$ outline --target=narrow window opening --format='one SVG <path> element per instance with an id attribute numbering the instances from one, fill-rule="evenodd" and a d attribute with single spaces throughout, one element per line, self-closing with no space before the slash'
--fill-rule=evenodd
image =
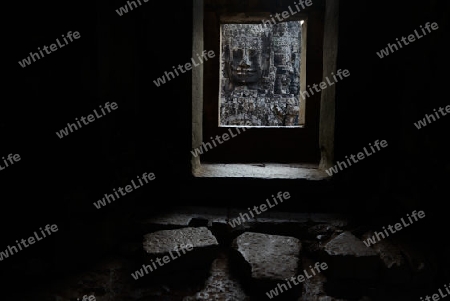
<path id="1" fill-rule="evenodd" d="M 193 33 L 193 55 L 208 50 L 217 54 L 217 59 L 192 70 L 192 174 L 196 177 L 206 178 L 213 177 L 241 177 L 275 179 L 323 179 L 328 177 L 324 170 L 333 165 L 335 96 L 335 84 L 317 94 L 310 91 L 314 85 L 323 81 L 326 75 L 336 71 L 338 25 L 338 0 L 319 0 L 302 12 L 289 17 L 277 24 L 268 20 L 274 8 L 261 1 L 251 7 L 245 8 L 232 3 L 224 4 L 213 1 L 205 4 L 203 0 L 194 0 Z M 298 48 L 274 37 L 273 31 L 289 28 L 292 24 L 299 24 L 298 37 Z M 245 34 L 245 28 L 253 34 L 256 30 L 272 32 L 269 46 L 264 49 L 264 43 Z M 227 36 L 234 36 L 224 30 L 234 26 L 236 35 L 241 36 L 236 47 L 229 47 L 233 43 L 226 40 Z M 273 63 L 275 77 L 272 83 L 267 80 L 270 76 L 270 63 Z M 288 12 L 288 6 L 275 8 L 279 13 Z M 263 106 L 262 98 L 269 95 L 269 106 Z M 241 89 L 246 95 L 232 95 Z M 257 48 L 248 47 L 253 40 Z M 234 59 L 236 68 L 232 69 Z M 288 33 L 291 37 L 298 34 Z M 252 66 L 261 66 L 259 70 Z"/>

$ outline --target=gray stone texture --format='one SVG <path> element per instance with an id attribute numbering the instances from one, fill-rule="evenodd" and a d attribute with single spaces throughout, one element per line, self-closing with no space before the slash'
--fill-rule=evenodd
<path id="1" fill-rule="evenodd" d="M 149 254 L 160 254 L 167 253 L 181 246 L 185 246 L 189 244 L 193 246 L 194 250 L 197 248 L 204 248 L 218 245 L 218 242 L 211 232 L 205 227 L 194 228 L 192 227 L 172 230 L 163 230 L 145 235 L 143 245 L 145 251 Z"/>
<path id="2" fill-rule="evenodd" d="M 272 126 L 293 126 L 298 125 L 300 98 L 299 100 L 300 80 L 301 27 L 299 20 L 277 24 L 222 24 L 222 62 L 220 88 L 220 124 L 225 125 Z"/>
<path id="3" fill-rule="evenodd" d="M 233 247 L 245 260 L 249 265 L 251 269 L 251 276 L 253 279 L 270 280 L 284 280 L 296 275 L 298 270 L 299 258 L 300 252 L 302 247 L 299 239 L 285 236 L 271 235 L 250 232 L 246 232 L 237 237 L 233 243 Z"/>
<path id="4" fill-rule="evenodd" d="M 143 248 L 145 253 L 144 258 L 144 263 L 149 264 L 157 258 L 161 258 L 171 255 L 177 257 L 166 264 L 153 271 L 152 275 L 168 274 L 174 271 L 188 271 L 192 269 L 200 270 L 205 269 L 209 269 L 209 266 L 216 255 L 218 248 L 218 244 L 217 240 L 210 230 L 205 227 L 188 227 L 184 228 L 171 230 L 162 230 L 144 235 Z M 192 246 L 188 250 L 186 246 Z"/>

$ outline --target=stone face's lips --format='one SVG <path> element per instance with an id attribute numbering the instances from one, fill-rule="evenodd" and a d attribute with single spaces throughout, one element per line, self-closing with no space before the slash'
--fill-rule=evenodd
<path id="1" fill-rule="evenodd" d="M 253 69 L 245 68 L 237 67 L 239 68 L 232 68 L 232 72 L 236 79 L 241 80 L 239 81 L 246 80 L 252 80 L 256 81 L 258 78 L 258 71 L 257 69 Z"/>
<path id="2" fill-rule="evenodd" d="M 246 76 L 255 74 L 253 73 L 255 72 L 247 71 L 240 71 L 242 72 L 238 72 L 235 74 L 242 76 Z"/>
<path id="3" fill-rule="evenodd" d="M 238 74 L 252 74 L 257 72 L 257 70 L 255 69 L 242 68 L 238 67 L 239 68 L 232 68 L 232 70 L 236 72 Z"/>

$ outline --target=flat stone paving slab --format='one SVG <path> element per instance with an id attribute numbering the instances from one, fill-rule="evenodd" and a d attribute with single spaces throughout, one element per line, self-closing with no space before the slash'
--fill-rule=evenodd
<path id="1" fill-rule="evenodd" d="M 249 264 L 251 268 L 251 277 L 254 279 L 277 280 L 284 280 L 296 275 L 298 270 L 300 252 L 302 248 L 300 240 L 296 238 L 284 236 L 272 235 L 250 232 L 245 232 L 236 238 L 233 243 L 233 247 Z"/>
<path id="2" fill-rule="evenodd" d="M 143 245 L 145 251 L 149 254 L 157 254 L 168 253 L 175 250 L 174 249 L 183 247 L 187 245 L 192 245 L 194 250 L 197 248 L 202 248 L 206 247 L 217 246 L 218 244 L 217 240 L 210 230 L 205 227 L 199 227 L 197 228 L 191 227 L 171 230 L 162 230 L 151 233 L 145 235 Z"/>
<path id="3" fill-rule="evenodd" d="M 207 272 L 211 263 L 214 259 L 219 248 L 218 241 L 211 231 L 205 227 L 186 227 L 186 228 L 167 230 L 162 230 L 144 235 L 143 247 L 145 254 L 143 259 L 145 264 L 156 266 L 155 261 L 166 259 L 166 263 L 162 266 L 157 267 L 151 274 L 155 277 L 169 276 L 176 272 L 177 276 L 182 279 L 187 279 L 191 276 L 193 276 L 194 270 L 200 273 Z"/>

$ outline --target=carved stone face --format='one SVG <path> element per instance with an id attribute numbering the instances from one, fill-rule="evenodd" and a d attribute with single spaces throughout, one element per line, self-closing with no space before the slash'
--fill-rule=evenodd
<path id="1" fill-rule="evenodd" d="M 299 108 L 300 103 L 298 95 L 300 88 L 300 39 L 301 31 L 300 22 L 296 21 L 272 25 L 248 24 L 222 24 L 221 28 L 220 109 L 220 125 L 240 125 L 244 122 L 250 122 L 250 126 L 278 127 L 283 126 L 298 126 Z"/>
<path id="2" fill-rule="evenodd" d="M 261 53 L 258 49 L 242 47 L 232 49 L 231 59 L 229 63 L 230 73 L 231 80 L 237 83 L 244 84 L 255 83 L 259 81 L 261 77 L 262 72 L 261 67 Z"/>
<path id="3" fill-rule="evenodd" d="M 262 60 L 262 32 L 258 31 L 259 27 L 255 26 L 241 25 L 240 27 L 229 25 L 228 30 L 225 34 L 229 34 L 225 43 L 225 48 L 228 53 L 225 60 L 228 76 L 232 82 L 242 85 L 254 84 L 260 81 L 262 74 L 262 68 L 261 64 Z"/>

